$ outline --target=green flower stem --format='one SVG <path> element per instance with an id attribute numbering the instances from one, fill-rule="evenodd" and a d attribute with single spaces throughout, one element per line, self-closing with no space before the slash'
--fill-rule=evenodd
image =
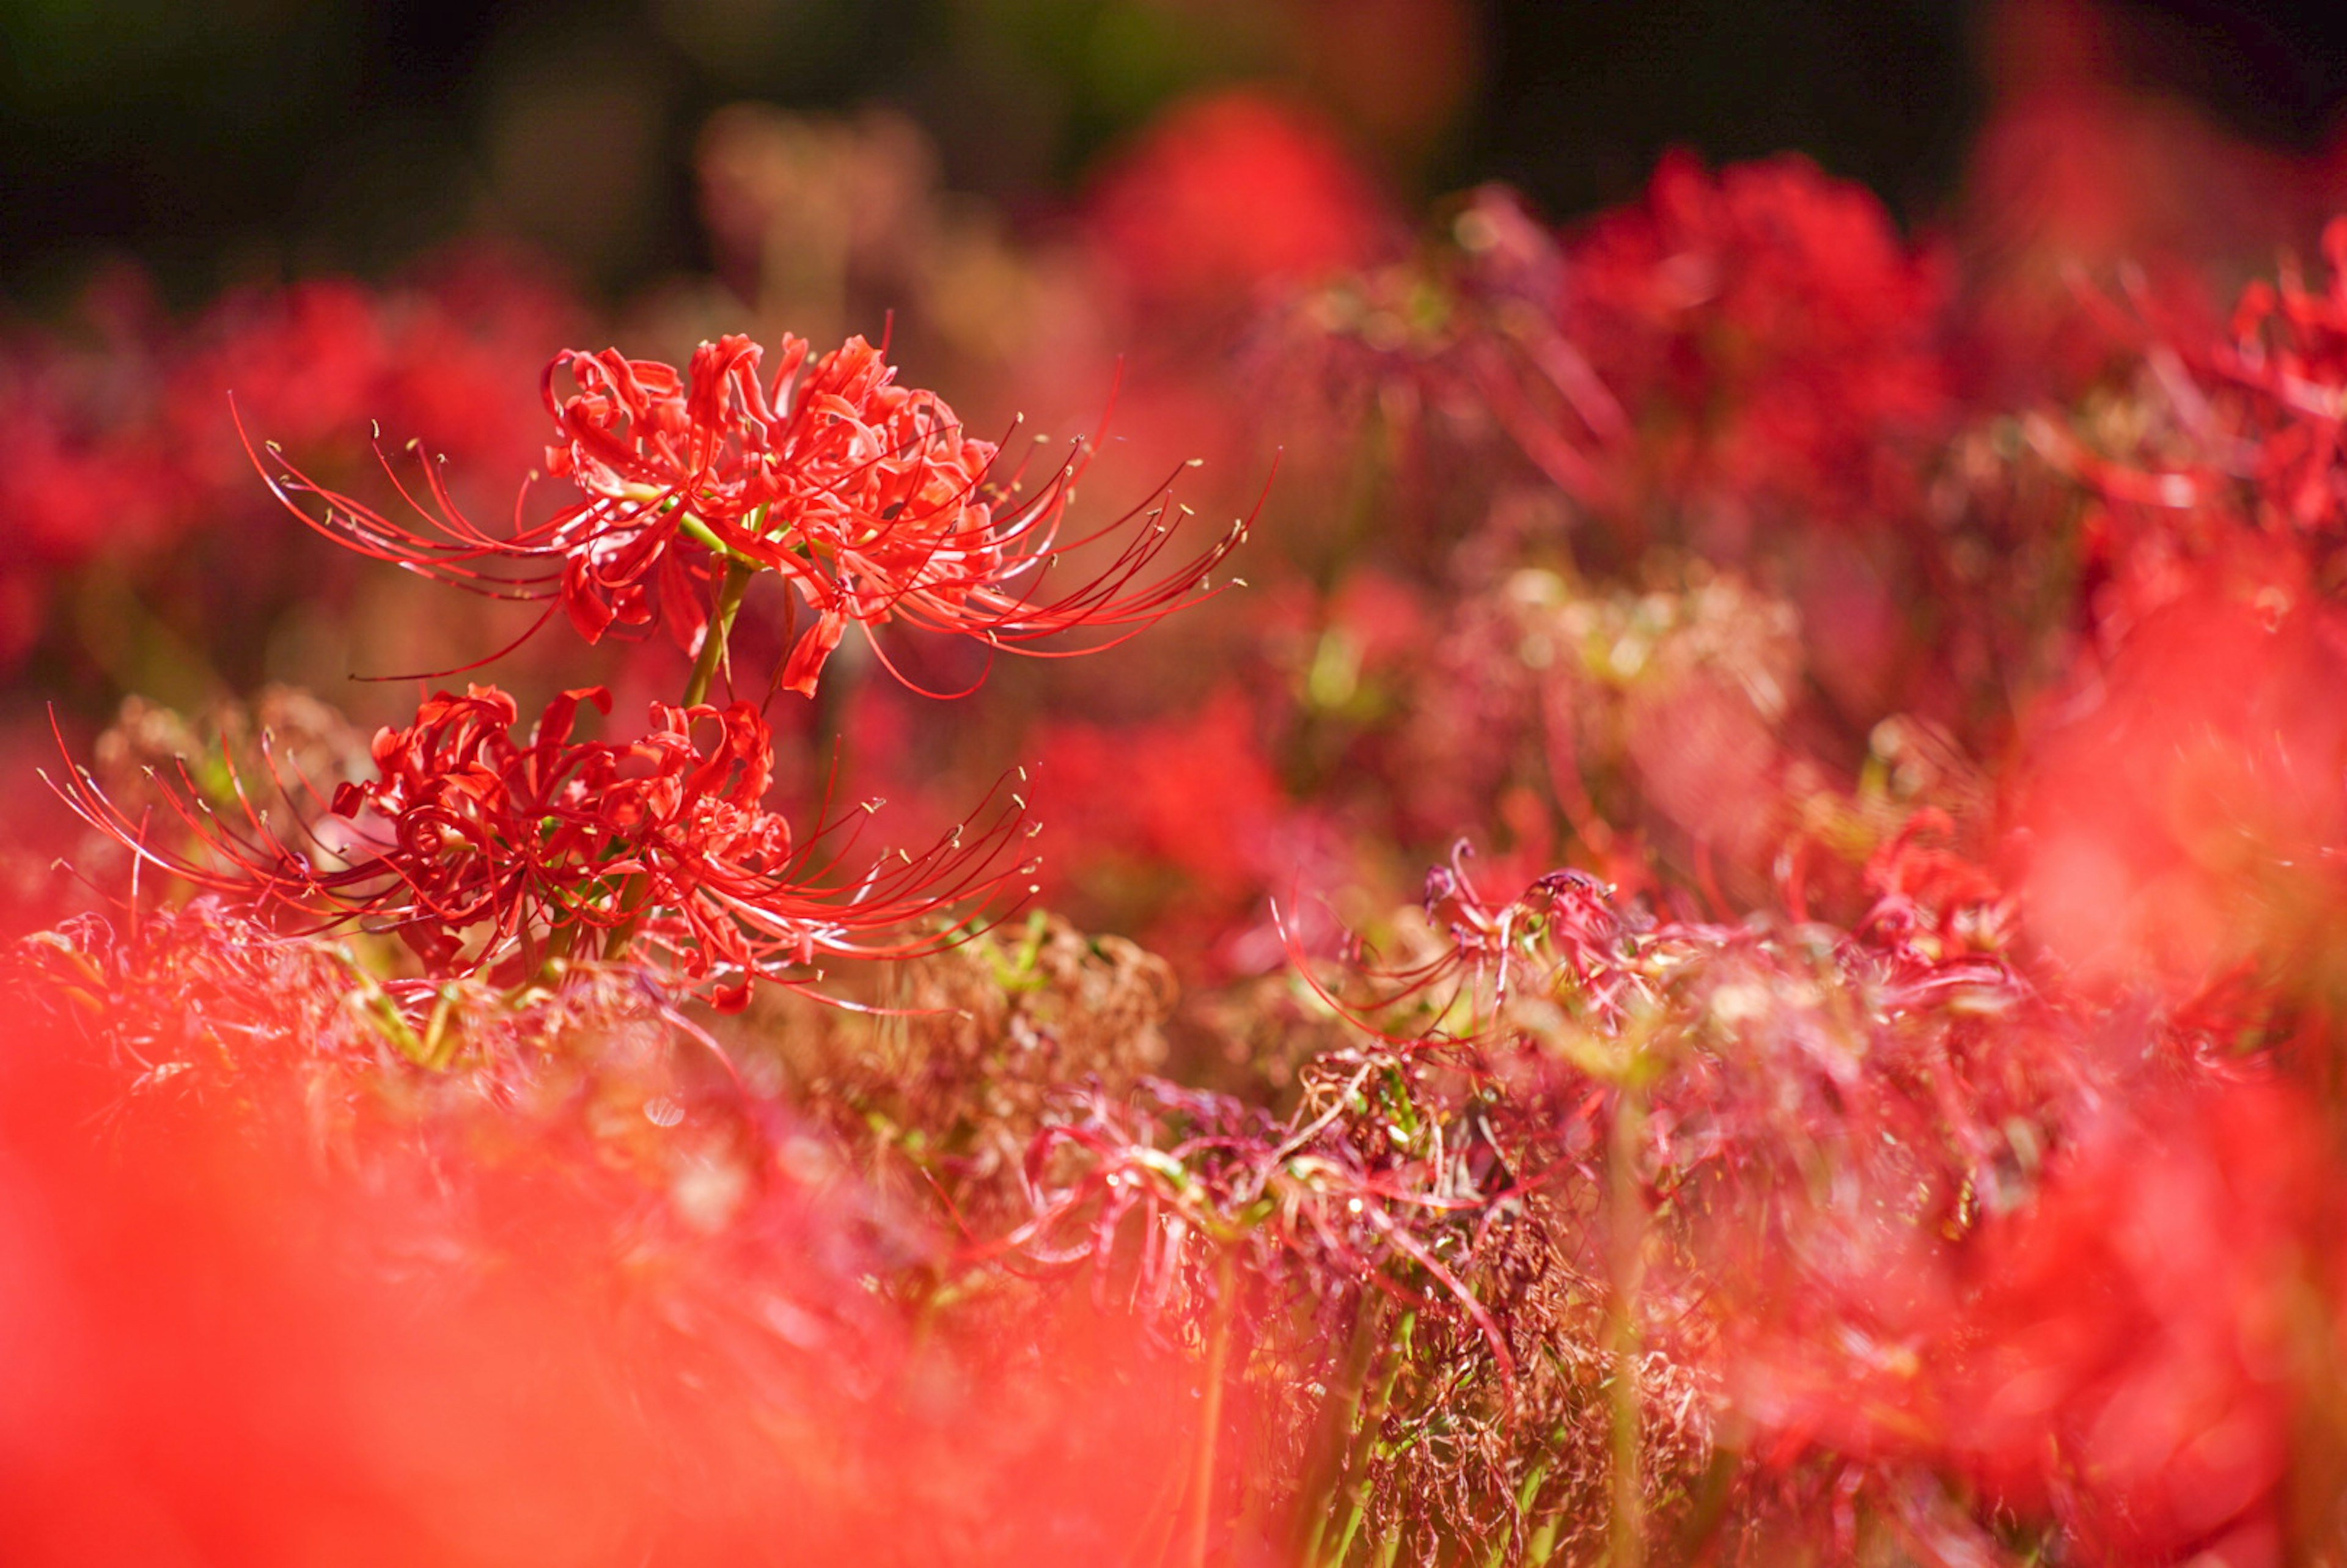
<path id="1" fill-rule="evenodd" d="M 731 630 L 755 570 L 753 565 L 729 555 L 726 570 L 702 643 L 686 683 L 681 705 L 688 708 L 703 703 L 724 657 Z M 603 958 L 613 963 L 624 958 L 640 921 L 640 908 L 611 927 L 605 939 Z M 638 904 L 646 892 L 646 876 L 640 871 L 627 878 L 618 897 L 619 907 L 628 908 Z"/>
<path id="2" fill-rule="evenodd" d="M 699 518 L 687 512 L 679 517 L 677 526 L 681 534 L 708 548 L 715 559 L 754 569 L 755 564 L 733 550 Z M 753 525 L 762 527 L 764 514 L 763 508 L 752 515 Z"/>
<path id="3" fill-rule="evenodd" d="M 682 706 L 691 707 L 703 702 L 725 654 L 730 633 L 754 572 L 753 566 L 738 559 L 729 558 L 726 570 L 702 644 L 688 679 L 682 699 Z"/>
<path id="4" fill-rule="evenodd" d="M 1611 1403 L 1613 1456 L 1607 1568 L 1643 1568 L 1646 1559 L 1643 1480 L 1640 1460 L 1642 1414 L 1638 1308 L 1645 1274 L 1646 1213 L 1637 1177 L 1637 1157 L 1646 1125 L 1646 1091 L 1636 1082 L 1624 1082 L 1619 1089 L 1606 1168 L 1606 1197 L 1611 1219 Z"/>
<path id="5" fill-rule="evenodd" d="M 1347 1464 L 1346 1518 L 1332 1553 L 1324 1561 L 1331 1568 L 1345 1563 L 1366 1520 L 1371 1491 L 1370 1464 L 1385 1451 L 1378 1437 L 1387 1413 L 1391 1408 L 1398 1383 L 1412 1364 L 1417 1313 L 1413 1309 L 1401 1314 L 1374 1400 L 1359 1418 L 1352 1453 Z M 1384 1553 L 1389 1560 L 1400 1541 L 1399 1535 L 1388 1538 Z"/>
<path id="6" fill-rule="evenodd" d="M 1323 1407 L 1315 1446 L 1315 1474 L 1304 1491 L 1305 1531 L 1295 1559 L 1305 1568 L 1321 1568 L 1338 1502 L 1350 1475 L 1352 1452 L 1372 1365 L 1380 1348 L 1378 1337 L 1382 1326 L 1381 1298 L 1364 1287 L 1357 1307 L 1351 1337 L 1333 1391 Z"/>

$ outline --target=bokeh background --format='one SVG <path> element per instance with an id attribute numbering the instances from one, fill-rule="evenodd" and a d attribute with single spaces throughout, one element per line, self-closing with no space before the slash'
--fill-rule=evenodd
<path id="1" fill-rule="evenodd" d="M 259 272 L 384 269 L 456 235 L 495 229 L 542 247 L 582 284 L 614 297 L 716 261 L 693 201 L 694 149 L 710 115 L 737 99 L 835 113 L 883 102 L 908 115 L 936 143 L 944 183 L 1035 223 L 1064 209 L 1102 157 L 1182 96 L 1222 82 L 1277 82 L 1323 110 L 1399 196 L 1419 197 L 1504 176 L 1563 214 L 1636 192 L 1662 146 L 1686 141 L 1724 159 L 1800 147 L 1924 213 L 1948 190 L 1980 98 L 1975 8 L 1949 5 L 1739 6 L 1710 1 L 1625 6 L 1425 0 L 686 0 L 464 7 L 247 0 L 202 15 L 163 4 L 13 0 L 6 9 L 5 279 L 18 295 L 72 288 L 94 257 L 126 250 L 154 264 L 174 297 L 194 299 Z"/>
<path id="2" fill-rule="evenodd" d="M 332 269 L 377 275 L 457 235 L 498 231 L 536 245 L 578 284 L 612 299 L 717 260 L 695 210 L 693 153 L 710 115 L 738 99 L 835 113 L 883 103 L 908 115 L 936 143 L 944 183 L 1037 223 L 1064 210 L 1105 155 L 1182 97 L 1221 83 L 1270 82 L 1309 100 L 1403 200 L 1505 178 L 1560 219 L 1635 195 L 1664 147 L 1686 144 L 1720 161 L 1796 149 L 1878 190 L 1912 222 L 1943 217 L 1984 114 L 2031 68 L 1998 38 L 2027 21 L 1979 0 L 1820 0 L 1759 7 L 1707 0 L 1614 5 L 1491 0 L 656 0 L 444 6 L 352 0 L 238 0 L 200 11 L 151 0 L 6 0 L 0 28 L 0 282 L 20 307 L 55 303 L 105 258 L 138 256 L 177 302 L 197 302 L 234 282 Z M 2328 145 L 2347 86 L 2347 24 L 2333 7 L 2209 0 L 2111 0 L 2116 82 L 2185 101 L 2234 135 L 2303 154 Z"/>

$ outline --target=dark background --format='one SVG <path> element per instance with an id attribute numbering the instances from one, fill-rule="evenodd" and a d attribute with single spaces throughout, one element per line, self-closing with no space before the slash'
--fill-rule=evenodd
<path id="1" fill-rule="evenodd" d="M 134 255 L 183 303 L 240 279 L 333 268 L 374 275 L 458 231 L 508 228 L 565 261 L 580 287 L 617 294 L 706 260 L 692 211 L 692 141 L 711 109 L 743 97 L 819 109 L 879 99 L 910 110 L 939 138 L 948 181 L 1030 213 L 1064 200 L 1093 157 L 1179 92 L 1221 79 L 1292 72 L 1299 54 L 1251 22 L 1267 9 L 1201 0 L 567 0 L 456 9 L 355 0 L 0 0 L 0 293 L 38 310 L 109 255 Z M 1385 175 L 1405 200 L 1500 176 L 1563 217 L 1635 190 L 1661 148 L 1686 143 L 1718 160 L 1794 148 L 1876 188 L 1909 220 L 1929 219 L 1952 195 L 1967 140 L 1993 93 L 1981 44 L 1990 8 L 1944 0 L 1455 0 L 1450 10 L 1468 44 L 1461 85 L 1440 117 L 1379 150 Z M 2347 9 L 2188 0 L 2115 0 L 2124 72 L 2140 85 L 2190 97 L 2239 135 L 2301 150 L 2328 143 L 2347 95 Z M 1297 0 L 1287 25 L 1310 31 L 1314 6 Z"/>

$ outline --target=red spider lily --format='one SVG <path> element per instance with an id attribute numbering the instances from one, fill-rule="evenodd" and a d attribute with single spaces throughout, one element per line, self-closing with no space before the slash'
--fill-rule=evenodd
<path id="1" fill-rule="evenodd" d="M 1412 968 L 1374 975 L 1391 989 L 1369 1004 L 1378 1011 L 1414 999 L 1423 1000 L 1446 1035 L 1461 1032 L 1473 1039 L 1503 1013 L 1512 995 L 1573 992 L 1595 1018 L 1617 1021 L 1625 993 L 1645 989 L 1635 961 L 1638 938 L 1654 927 L 1650 917 L 1616 910 L 1608 886 L 1586 872 L 1564 868 L 1540 876 L 1512 902 L 1495 903 L 1480 891 L 1466 869 L 1473 847 L 1463 839 L 1454 845 L 1449 862 L 1429 869 L 1421 902 L 1428 920 L 1444 938 L 1440 952 Z M 1352 1015 L 1352 1022 L 1378 1033 L 1364 1016 Z M 1700 927 L 1674 927 L 1696 935 Z"/>
<path id="2" fill-rule="evenodd" d="M 2209 370 L 2247 395 L 2239 434 L 2250 443 L 2249 469 L 2274 518 L 2310 532 L 2335 523 L 2347 496 L 2347 476 L 2342 466 L 2342 386 L 2347 384 L 2347 219 L 2334 219 L 2323 232 L 2322 248 L 2331 276 L 2311 287 L 2295 267 L 2285 268 L 2276 284 L 2254 282 L 2243 293 L 2233 323 L 2232 342 L 2217 344 L 2206 358 Z"/>
<path id="3" fill-rule="evenodd" d="M 856 876 L 843 876 L 837 822 L 799 845 L 784 818 L 760 806 L 770 778 L 771 737 L 753 708 L 652 704 L 651 732 L 630 743 L 571 739 L 580 703 L 609 712 L 610 695 L 599 687 L 564 692 L 548 703 L 527 742 L 515 738 L 516 703 L 496 687 L 469 687 L 465 697 L 436 693 L 408 727 L 377 733 L 375 780 L 340 785 L 317 815 L 296 806 L 300 845 L 277 831 L 237 783 L 238 823 L 204 803 L 184 764 L 170 805 L 198 845 L 188 854 L 161 847 L 79 771 L 60 792 L 76 812 L 147 861 L 204 888 L 398 934 L 437 971 L 465 973 L 511 963 L 527 972 L 598 933 L 607 948 L 649 956 L 688 982 L 717 981 L 721 1007 L 743 1006 L 753 978 L 805 990 L 823 956 L 900 957 L 932 950 L 969 922 L 929 923 L 950 907 L 989 898 L 1012 874 L 999 860 L 1020 825 L 1015 804 L 968 839 L 959 827 L 918 856 L 897 852 Z"/>
<path id="4" fill-rule="evenodd" d="M 1453 308 L 1436 329 L 1415 328 L 1390 280 L 1365 279 L 1352 305 L 1378 380 L 1429 407 L 1493 425 L 1558 488 L 1641 543 L 1655 528 L 1702 528 L 1717 553 L 1743 553 L 1760 530 L 1772 538 L 1814 527 L 1877 532 L 1915 510 L 1922 461 L 1961 412 L 1941 322 L 1952 292 L 1943 255 L 1906 244 L 1877 199 L 1793 156 L 1711 171 L 1676 154 L 1659 166 L 1645 198 L 1562 236 L 1548 231 L 1503 190 L 1481 191 L 1458 221 L 1464 254 L 1438 285 Z"/>
<path id="5" fill-rule="evenodd" d="M 2337 697 L 2347 671 L 2347 623 L 2332 606 L 2302 607 L 2269 620 L 2265 609 L 2202 592 L 2164 607 L 2137 624 L 2095 679 L 2093 704 L 2064 712 L 2049 701 L 2030 731 L 2030 770 L 2015 797 L 2020 828 L 2011 849 L 2034 936 L 2070 968 L 2070 984 L 2091 993 L 2106 986 L 2152 987 L 2180 1002 L 2250 963 L 2270 984 L 2321 972 L 2347 894 L 2338 846 L 2346 840 L 2347 723 Z"/>
<path id="6" fill-rule="evenodd" d="M 815 620 L 794 639 L 778 682 L 810 696 L 847 627 L 897 622 L 1020 651 L 1037 640 L 1090 627 L 1127 636 L 1212 589 L 1207 577 L 1244 536 L 1245 522 L 1174 569 L 1143 578 L 1174 536 L 1168 492 L 1153 506 L 1080 538 L 1062 534 L 1063 512 L 1090 450 L 1081 445 L 1034 495 L 1020 499 L 1018 477 L 998 474 L 999 446 L 969 436 L 952 410 L 933 393 L 898 386 L 879 351 L 859 337 L 810 362 L 804 339 L 784 338 L 775 375 L 761 383 L 761 346 L 734 334 L 698 348 L 686 373 L 656 362 L 568 350 L 548 364 L 543 388 L 557 436 L 548 467 L 576 484 L 581 497 L 545 520 L 494 536 L 464 518 L 435 469 L 427 467 L 429 505 L 402 488 L 426 527 L 404 526 L 293 471 L 272 482 L 281 498 L 320 532 L 364 553 L 502 597 L 557 600 L 582 636 L 596 641 L 612 626 L 663 622 L 684 648 L 700 648 L 712 609 L 742 592 L 741 573 L 776 572 Z M 1045 587 L 1059 557 L 1140 522 L 1102 572 L 1072 589 Z M 326 503 L 323 519 L 306 513 L 293 497 L 307 492 Z M 555 376 L 566 370 L 578 390 L 561 395 Z M 713 587 L 722 565 L 732 588 Z"/>
<path id="7" fill-rule="evenodd" d="M 1868 860 L 1864 883 L 1877 898 L 1863 925 L 1878 948 L 1896 961 L 1924 972 L 1968 953 L 1993 955 L 2003 948 L 2012 916 L 2012 901 L 1988 871 L 1950 846 L 1958 839 L 1957 825 L 1943 810 L 1926 808 L 1917 812 Z"/>
<path id="8" fill-rule="evenodd" d="M 1874 525 L 1904 515 L 1915 503 L 1914 450 L 1945 430 L 1952 398 L 1935 325 L 1949 289 L 1942 257 L 1905 246 L 1881 204 L 1860 187 L 1831 179 L 1798 157 L 1709 171 L 1679 156 L 1660 165 L 1644 204 L 1603 218 L 1569 248 L 1570 284 L 1558 311 L 1558 327 L 1591 361 L 1635 421 L 1697 419 L 1667 434 L 1664 458 L 1722 505 L 1793 506 L 1827 526 Z"/>
<path id="9" fill-rule="evenodd" d="M 2311 279 L 2292 262 L 2274 281 L 2253 281 L 2240 294 L 2229 328 L 2208 325 L 2191 305 L 2135 281 L 2124 312 L 2088 293 L 2086 315 L 2115 340 L 2141 351 L 2146 390 L 2132 425 L 2033 418 L 2028 434 L 2040 454 L 2093 491 L 2100 504 L 2088 517 L 2092 564 L 2107 571 L 2112 583 L 2093 607 L 2107 641 L 2213 581 L 2224 582 L 2273 617 L 2334 581 L 2347 537 L 2340 523 L 2347 502 L 2347 218 L 2328 226 L 2321 242 L 2329 275 Z"/>

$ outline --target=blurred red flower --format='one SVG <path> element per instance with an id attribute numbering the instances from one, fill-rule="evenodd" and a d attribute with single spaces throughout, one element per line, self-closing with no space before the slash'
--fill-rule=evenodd
<path id="1" fill-rule="evenodd" d="M 1326 123 L 1307 109 L 1252 89 L 1236 89 L 1192 100 L 1167 112 L 1100 176 L 1088 202 L 1087 225 L 1100 253 L 1142 307 L 1207 313 L 1245 304 L 1261 285 L 1300 282 L 1374 260 L 1391 221 L 1372 184 Z"/>
<path id="2" fill-rule="evenodd" d="M 2203 1549 L 2238 1568 L 2280 1561 L 2279 1503 L 2291 1446 L 2294 1300 L 2311 1286 L 2304 1254 L 2323 1180 L 2313 1132 L 2297 1101 L 2274 1087 L 2245 1086 L 2145 1098 L 2129 1113 L 2111 1112 L 2086 1132 L 2034 1208 L 1988 1231 L 1977 1266 L 1978 1288 L 1948 1347 L 1946 1440 L 1952 1456 L 2024 1508 L 2057 1508 L 2089 1542 L 2118 1561 L 2179 1561 Z"/>
<path id="3" fill-rule="evenodd" d="M 2306 607 L 2272 620 L 2267 610 L 2202 592 L 2168 606 L 2136 627 L 2106 668 L 2046 703 L 2034 730 L 2011 851 L 2028 927 L 2090 986 L 2153 984 L 2180 1002 L 2245 961 L 2262 960 L 2273 980 L 2321 952 L 2321 936 L 2347 892 L 2336 847 L 2347 837 L 2347 720 L 2335 699 L 2347 672 L 2347 625 L 2330 610 Z"/>
<path id="4" fill-rule="evenodd" d="M 1708 171 L 1688 155 L 1664 159 L 1643 202 L 1605 214 L 1568 242 L 1559 324 L 1643 435 L 1635 469 L 1620 479 L 1660 487 L 1711 508 L 1786 510 L 1795 518 L 1834 526 L 1878 526 L 1902 518 L 1918 502 L 1916 453 L 1948 430 L 1953 394 L 1939 336 L 1952 275 L 1939 253 L 1910 247 L 1873 194 L 1792 155 Z"/>
<path id="5" fill-rule="evenodd" d="M 1038 810 L 1058 848 L 1045 862 L 1048 887 L 1151 920 L 1154 940 L 1210 943 L 1267 893 L 1282 895 L 1278 852 L 1286 809 L 1280 785 L 1257 738 L 1253 706 L 1240 692 L 1225 689 L 1191 714 L 1115 727 L 1075 722 L 1051 723 L 1032 743 Z"/>

